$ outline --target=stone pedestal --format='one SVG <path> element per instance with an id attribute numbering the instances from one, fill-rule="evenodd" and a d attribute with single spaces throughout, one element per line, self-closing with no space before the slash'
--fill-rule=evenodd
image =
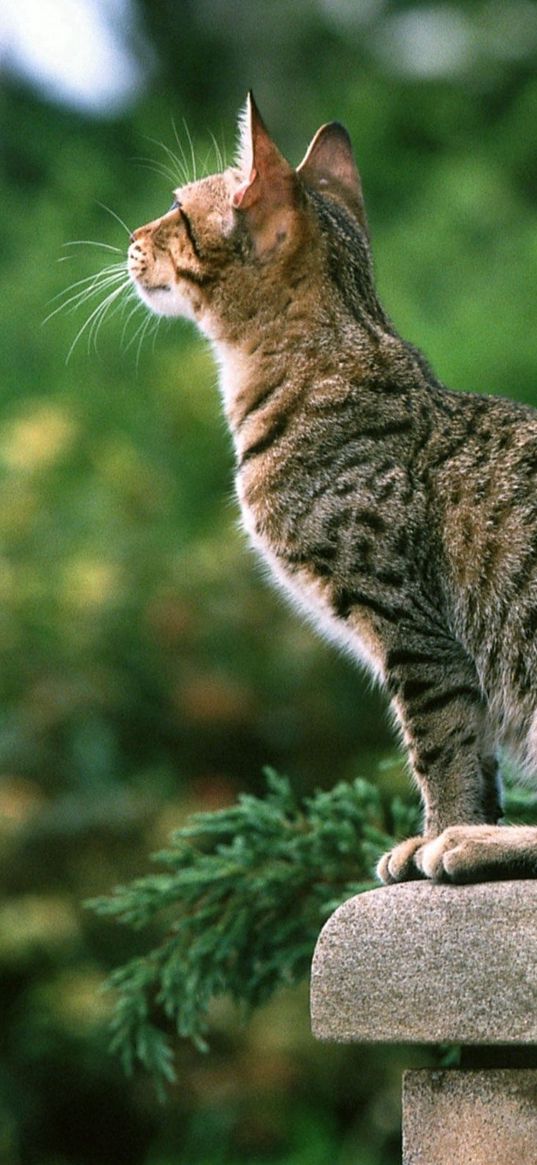
<path id="1" fill-rule="evenodd" d="M 506 1069 L 485 1071 L 412 1071 L 405 1073 L 403 1083 L 403 1165 L 534 1165 L 537 1161 L 537 1070 Z"/>
<path id="2" fill-rule="evenodd" d="M 405 883 L 368 892 L 344 903 L 328 921 L 318 940 L 312 968 L 311 1004 L 313 1033 L 321 1039 L 339 1042 L 432 1044 L 455 1043 L 467 1048 L 463 1062 L 471 1064 L 472 1048 L 480 1071 L 459 1070 L 407 1072 L 403 1092 L 403 1165 L 516 1165 L 537 1165 L 537 1073 L 532 1045 L 537 1046 L 537 879 L 463 886 L 433 885 L 426 882 Z M 493 1068 L 481 1068 L 485 1048 L 496 1049 Z M 517 1067 L 508 1067 L 513 1053 Z"/>

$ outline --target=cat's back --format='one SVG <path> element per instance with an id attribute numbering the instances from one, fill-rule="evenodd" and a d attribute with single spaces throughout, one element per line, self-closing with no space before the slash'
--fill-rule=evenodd
<path id="1" fill-rule="evenodd" d="M 443 390 L 435 398 L 436 422 L 424 465 L 430 528 L 437 530 L 439 584 L 448 610 L 452 611 L 455 628 L 470 646 L 483 648 L 505 629 L 509 612 L 521 610 L 524 603 L 537 597 L 537 571 L 534 564 L 537 545 L 537 410 L 509 399 Z"/>
<path id="2" fill-rule="evenodd" d="M 424 466 L 428 486 L 449 509 L 450 503 L 456 505 L 461 494 L 472 496 L 478 511 L 488 501 L 498 507 L 530 503 L 537 480 L 537 409 L 505 397 L 489 396 L 475 393 L 455 392 L 442 388 L 431 391 L 434 420 Z"/>

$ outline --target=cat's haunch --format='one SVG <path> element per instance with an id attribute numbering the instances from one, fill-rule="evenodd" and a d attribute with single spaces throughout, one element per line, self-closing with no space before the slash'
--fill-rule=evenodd
<path id="1" fill-rule="evenodd" d="M 128 271 L 142 299 L 155 313 L 192 318 L 214 347 L 226 415 L 236 451 L 236 486 L 245 528 L 281 588 L 320 630 L 369 668 L 386 690 L 424 803 L 423 835 L 404 842 L 381 860 L 378 874 L 387 882 L 419 877 L 464 881 L 537 875 L 537 828 L 500 826 L 501 796 L 497 756 L 500 745 L 511 749 L 528 774 L 537 772 L 537 411 L 508 400 L 446 390 L 418 350 L 401 339 L 376 297 L 361 185 L 348 134 L 337 122 L 320 128 L 296 170 L 272 142 L 251 96 L 240 121 L 240 148 L 235 166 L 177 189 L 171 210 L 132 234 Z"/>

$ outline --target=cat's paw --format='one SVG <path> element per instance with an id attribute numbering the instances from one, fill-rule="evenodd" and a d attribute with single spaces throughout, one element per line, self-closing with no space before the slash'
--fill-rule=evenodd
<path id="1" fill-rule="evenodd" d="M 423 848 L 425 840 L 422 836 L 416 836 L 405 840 L 397 845 L 390 851 L 383 855 L 377 864 L 377 874 L 380 880 L 387 885 L 399 882 L 420 879 L 426 876 L 416 862 L 417 853 Z"/>
<path id="2" fill-rule="evenodd" d="M 423 845 L 416 855 L 416 862 L 425 877 L 437 881 L 448 881 L 464 883 L 519 877 L 537 877 L 537 828 L 528 826 L 461 825 L 447 828 L 439 836 Z"/>

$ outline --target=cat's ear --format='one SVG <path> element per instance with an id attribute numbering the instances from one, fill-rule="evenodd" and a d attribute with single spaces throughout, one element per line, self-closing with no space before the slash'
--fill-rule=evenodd
<path id="1" fill-rule="evenodd" d="M 358 221 L 364 230 L 368 230 L 360 177 L 353 155 L 350 137 L 345 128 L 337 121 L 322 126 L 317 132 L 309 146 L 304 158 L 297 168 L 297 172 L 310 187 L 322 194 L 326 194 L 342 202 L 350 212 Z"/>
<path id="2" fill-rule="evenodd" d="M 258 249 L 264 250 L 278 234 L 278 220 L 282 233 L 294 204 L 296 183 L 294 170 L 280 152 L 268 133 L 254 100 L 251 91 L 239 121 L 240 138 L 237 165 L 243 179 L 231 198 L 233 207 L 247 215 L 249 227 L 256 238 Z"/>

